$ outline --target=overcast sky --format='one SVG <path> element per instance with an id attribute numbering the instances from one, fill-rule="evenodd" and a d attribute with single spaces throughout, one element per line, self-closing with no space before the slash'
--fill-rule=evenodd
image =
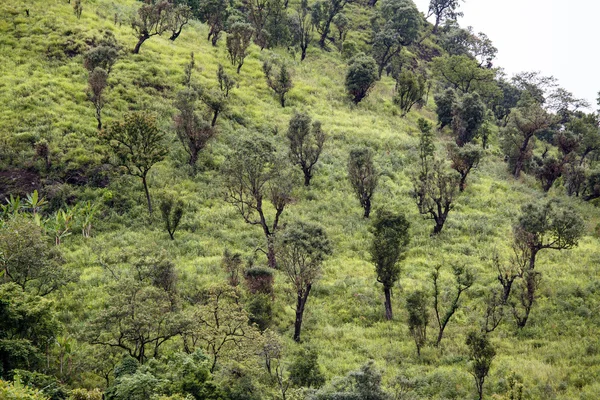
<path id="1" fill-rule="evenodd" d="M 503 67 L 508 75 L 524 71 L 539 71 L 544 75 L 552 75 L 559 80 L 559 84 L 577 97 L 587 99 L 595 110 L 597 93 L 600 89 L 600 62 L 599 49 L 600 29 L 598 19 L 600 15 L 600 0 L 467 0 L 459 6 L 465 17 L 458 20 L 462 27 L 472 26 L 476 32 L 485 32 L 499 50 L 495 66 Z M 414 0 L 420 11 L 427 12 L 429 0 Z M 434 23 L 433 17 L 428 20 Z"/>

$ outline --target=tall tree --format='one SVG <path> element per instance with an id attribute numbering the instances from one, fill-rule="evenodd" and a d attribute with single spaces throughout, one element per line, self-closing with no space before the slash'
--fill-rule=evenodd
<path id="1" fill-rule="evenodd" d="M 154 3 L 144 3 L 138 10 L 137 14 L 132 21 L 132 27 L 138 39 L 138 41 L 133 51 L 134 54 L 138 54 L 143 43 L 153 36 L 160 35 L 169 29 L 170 25 L 169 22 L 172 8 L 172 4 L 165 0 L 161 0 Z"/>
<path id="2" fill-rule="evenodd" d="M 317 225 L 306 223 L 296 223 L 289 226 L 283 231 L 278 239 L 278 252 L 281 270 L 284 272 L 296 295 L 296 305 L 295 310 L 296 314 L 293 339 L 299 343 L 305 307 L 312 287 L 320 275 L 322 263 L 332 251 L 330 243 L 324 230 Z"/>
<path id="3" fill-rule="evenodd" d="M 125 116 L 124 120 L 111 125 L 107 131 L 103 132 L 102 137 L 112 149 L 116 157 L 118 165 L 124 168 L 127 174 L 141 178 L 146 197 L 149 214 L 152 214 L 152 205 L 147 180 L 148 173 L 153 165 L 163 160 L 167 153 L 163 143 L 164 135 L 157 126 L 156 119 L 154 116 L 143 112 L 133 112 Z"/>
<path id="4" fill-rule="evenodd" d="M 216 46 L 222 32 L 225 28 L 229 15 L 229 0 L 207 0 L 199 3 L 198 14 L 200 20 L 209 26 L 209 31 L 207 40 L 210 40 L 213 46 Z"/>
<path id="5" fill-rule="evenodd" d="M 383 70 L 393 58 L 398 56 L 403 47 L 411 44 L 418 38 L 423 18 L 412 0 L 384 0 L 381 4 L 380 8 L 373 21 L 373 56 L 378 65 L 378 76 L 381 77 Z"/>
<path id="6" fill-rule="evenodd" d="M 462 12 L 458 12 L 457 10 L 459 6 L 459 0 L 430 0 L 429 11 L 426 18 L 428 18 L 435 15 L 435 21 L 433 31 L 433 33 L 437 33 L 438 28 L 441 22 L 447 19 L 454 20 L 463 15 Z"/>
<path id="7" fill-rule="evenodd" d="M 277 73 L 273 73 L 273 63 L 267 60 L 263 64 L 263 71 L 266 78 L 267 84 L 277 95 L 280 103 L 282 107 L 285 107 L 285 98 L 287 94 L 293 87 L 292 77 L 284 62 L 279 66 L 279 70 Z"/>
<path id="8" fill-rule="evenodd" d="M 486 108 L 478 93 L 470 93 L 463 96 L 459 101 L 454 104 L 453 112 L 452 127 L 456 140 L 457 145 L 461 147 L 470 142 L 477 136 L 486 116 Z"/>
<path id="9" fill-rule="evenodd" d="M 309 187 L 313 174 L 313 170 L 321 155 L 326 137 L 322 129 L 320 121 L 316 121 L 312 122 L 310 116 L 304 113 L 295 113 L 289 123 L 289 127 L 287 132 L 287 136 L 290 142 L 290 150 L 289 154 L 293 163 L 300 166 L 304 175 L 304 185 Z"/>
<path id="10" fill-rule="evenodd" d="M 307 0 L 301 0 L 301 1 L 296 11 L 295 19 L 292 19 L 295 28 L 293 29 L 294 41 L 299 44 L 301 51 L 301 62 L 305 59 L 307 50 L 312 40 L 312 24 L 309 12 L 310 11 Z"/>
<path id="11" fill-rule="evenodd" d="M 371 211 L 371 200 L 377 186 L 379 174 L 373 162 L 373 154 L 371 150 L 367 148 L 353 150 L 350 152 L 348 164 L 348 175 L 350 182 L 359 201 L 364 210 L 364 218 L 368 218 Z"/>
<path id="12" fill-rule="evenodd" d="M 192 17 L 192 11 L 190 7 L 186 5 L 182 4 L 177 4 L 172 6 L 168 16 L 168 21 L 169 29 L 171 32 L 171 36 L 168 38 L 172 41 L 175 41 L 180 35 L 182 31 L 184 26 L 187 25 Z"/>
<path id="13" fill-rule="evenodd" d="M 377 66 L 375 61 L 372 57 L 368 56 L 361 52 L 350 60 L 345 82 L 346 88 L 351 97 L 352 101 L 357 104 L 365 98 L 374 86 L 377 80 Z"/>
<path id="14" fill-rule="evenodd" d="M 237 73 L 239 74 L 248 53 L 248 49 L 251 43 L 252 36 L 254 35 L 254 29 L 251 25 L 246 23 L 236 22 L 230 27 L 226 41 L 227 48 L 230 60 L 233 66 L 237 66 Z"/>
<path id="15" fill-rule="evenodd" d="M 453 113 L 457 99 L 457 95 L 455 89 L 448 88 L 443 92 L 434 96 L 434 100 L 436 104 L 436 111 L 438 119 L 438 125 L 440 130 L 447 126 L 451 125 L 454 117 L 454 113 Z"/>
<path id="16" fill-rule="evenodd" d="M 535 143 L 535 135 L 545 129 L 549 127 L 552 121 L 552 117 L 536 102 L 531 102 L 528 104 L 513 110 L 509 118 L 509 122 L 506 128 L 502 130 L 503 142 L 503 148 L 508 160 L 512 173 L 515 178 L 519 178 L 520 174 L 532 157 L 533 148 Z"/>
<path id="17" fill-rule="evenodd" d="M 391 299 L 392 289 L 395 283 L 399 278 L 401 268 L 399 262 L 404 258 L 410 239 L 409 229 L 410 225 L 403 214 L 394 214 L 388 211 L 378 210 L 372 226 L 373 238 L 370 248 L 371 260 L 375 265 L 377 276 L 377 281 L 382 284 L 385 298 L 385 313 L 387 321 L 393 318 Z"/>
<path id="18" fill-rule="evenodd" d="M 401 111 L 402 117 L 406 116 L 413 106 L 423 100 L 427 89 L 425 77 L 422 75 L 418 75 L 410 71 L 401 72 L 396 81 L 396 94 L 394 98 L 394 103 L 398 105 Z"/>
<path id="19" fill-rule="evenodd" d="M 477 168 L 483 156 L 483 152 L 481 148 L 469 143 L 462 147 L 460 147 L 454 144 L 449 145 L 448 152 L 451 163 L 451 168 L 458 172 L 460 174 L 459 191 L 463 192 L 466 186 L 466 180 L 472 169 Z"/>
<path id="20" fill-rule="evenodd" d="M 265 139 L 260 137 L 250 137 L 240 141 L 223 169 L 225 181 L 227 200 L 236 207 L 246 223 L 253 225 L 259 225 L 263 230 L 267 243 L 267 255 L 269 266 L 273 268 L 277 266 L 274 243 L 274 239 L 279 226 L 280 218 L 286 207 L 292 201 L 291 197 L 294 183 L 289 173 L 283 167 L 283 163 L 276 153 L 273 145 Z M 270 202 L 275 212 L 272 221 L 268 222 L 265 200 Z"/>
<path id="21" fill-rule="evenodd" d="M 479 400 L 483 400 L 484 386 L 485 380 L 488 375 L 493 360 L 496 354 L 496 352 L 487 335 L 483 333 L 475 331 L 470 331 L 467 336 L 466 343 L 469 349 L 469 360 L 471 361 L 470 370 L 471 375 L 474 377 L 476 385 Z"/>
<path id="22" fill-rule="evenodd" d="M 494 79 L 496 72 L 492 69 L 481 68 L 478 64 L 478 62 L 469 56 L 464 55 L 456 56 L 448 56 L 435 57 L 432 62 L 432 68 L 435 75 L 446 85 L 464 94 L 476 91 L 481 95 L 485 96 L 490 92 L 497 90 Z"/>
<path id="23" fill-rule="evenodd" d="M 95 117 L 97 121 L 97 128 L 100 132 L 102 128 L 102 123 L 101 112 L 105 104 L 104 91 L 108 84 L 107 79 L 109 74 L 104 69 L 97 67 L 89 74 L 87 96 L 89 101 L 94 105 L 95 111 Z"/>
<path id="24" fill-rule="evenodd" d="M 425 345 L 427 337 L 426 333 L 429 320 L 429 314 L 427 302 L 427 298 L 425 292 L 418 290 L 409 295 L 406 300 L 406 306 L 408 313 L 408 322 L 409 330 L 416 344 L 418 357 L 420 355 L 420 351 L 423 345 Z"/>
<path id="25" fill-rule="evenodd" d="M 321 35 L 318 43 L 321 48 L 325 48 L 326 41 L 329 37 L 332 23 L 337 14 L 341 12 L 347 4 L 353 0 L 320 0 L 311 6 L 311 19 L 312 23 L 316 30 Z"/>

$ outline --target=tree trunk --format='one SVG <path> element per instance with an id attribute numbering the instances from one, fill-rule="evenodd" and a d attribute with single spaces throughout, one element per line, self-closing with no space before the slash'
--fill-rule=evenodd
<path id="1" fill-rule="evenodd" d="M 306 56 L 307 46 L 301 46 L 301 61 L 303 61 L 304 60 Z"/>
<path id="2" fill-rule="evenodd" d="M 393 316 L 392 310 L 391 299 L 391 288 L 384 287 L 385 303 L 385 315 L 387 320 L 392 320 Z"/>
<path id="3" fill-rule="evenodd" d="M 311 289 L 311 285 L 309 283 L 303 296 L 302 293 L 298 293 L 297 297 L 296 316 L 294 327 L 294 334 L 293 338 L 295 342 L 300 342 L 301 327 L 303 318 L 303 314 L 306 303 Z"/>
<path id="4" fill-rule="evenodd" d="M 178 38 L 181 33 L 182 29 L 180 29 L 177 31 L 172 33 L 172 34 L 169 39 L 172 41 L 174 41 Z"/>
<path id="5" fill-rule="evenodd" d="M 219 113 L 219 110 L 214 110 L 212 122 L 211 120 L 211 127 L 214 127 L 216 124 Z M 239 70 L 238 68 L 238 72 L 239 74 Z"/>
<path id="6" fill-rule="evenodd" d="M 274 243 L 274 239 L 272 236 L 268 236 L 267 239 L 267 245 L 268 249 L 267 250 L 268 266 L 271 268 L 275 269 L 277 265 L 276 260 L 275 248 Z"/>
<path id="7" fill-rule="evenodd" d="M 436 235 L 440 233 L 442 231 L 444 224 L 444 222 L 440 220 L 435 220 L 436 224 L 435 223 L 434 229 L 432 235 Z"/>
<path id="8" fill-rule="evenodd" d="M 461 178 L 459 184 L 459 192 L 463 192 L 465 190 L 466 186 L 466 179 L 468 175 L 469 174 L 462 174 L 461 172 Z"/>
<path id="9" fill-rule="evenodd" d="M 365 200 L 363 204 L 364 212 L 364 218 L 369 218 L 371 209 L 371 202 L 369 198 L 365 199 Z"/>
<path id="10" fill-rule="evenodd" d="M 306 187 L 310 186 L 310 181 L 312 177 L 311 174 L 310 170 L 306 169 L 303 169 L 304 177 L 304 184 Z"/>
<path id="11" fill-rule="evenodd" d="M 200 153 L 196 151 L 192 151 L 190 155 L 189 164 L 191 167 L 195 168 L 198 158 L 198 153 Z"/>
<path id="12" fill-rule="evenodd" d="M 142 45 L 149 37 L 148 35 L 141 35 L 133 51 L 133 54 L 139 54 L 140 49 Z"/>
<path id="13" fill-rule="evenodd" d="M 237 74 L 240 74 L 240 71 L 243 65 L 243 63 L 239 63 L 241 64 L 238 64 L 237 70 Z"/>
<path id="14" fill-rule="evenodd" d="M 153 211 L 152 208 L 151 200 L 150 196 L 146 178 L 146 174 L 144 174 L 142 178 L 142 181 L 145 192 L 149 213 L 151 216 Z"/>
<path id="15" fill-rule="evenodd" d="M 368 4 L 370 7 L 374 7 L 376 5 L 377 1 L 378 0 L 369 0 L 368 3 Z"/>

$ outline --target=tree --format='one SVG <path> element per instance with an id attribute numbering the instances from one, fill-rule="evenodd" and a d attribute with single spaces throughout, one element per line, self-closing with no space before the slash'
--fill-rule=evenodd
<path id="1" fill-rule="evenodd" d="M 372 360 L 361 366 L 357 371 L 352 371 L 345 377 L 330 388 L 326 388 L 322 389 L 315 394 L 314 400 L 328 400 L 333 399 L 348 400 L 352 399 L 371 400 L 387 400 L 391 397 L 381 388 L 382 378 L 382 374 L 376 368 Z"/>
<path id="2" fill-rule="evenodd" d="M 425 345 L 427 336 L 426 335 L 427 326 L 429 321 L 429 315 L 426 295 L 424 291 L 418 290 L 409 295 L 406 300 L 406 306 L 408 313 L 408 322 L 409 330 L 416 344 L 418 357 L 420 357 L 420 351 L 423 345 Z"/>
<path id="3" fill-rule="evenodd" d="M 75 15 L 76 15 L 77 19 L 80 19 L 83 9 L 83 6 L 81 0 L 75 0 L 73 7 Z"/>
<path id="4" fill-rule="evenodd" d="M 294 185 L 294 181 L 287 171 L 282 167 L 282 160 L 276 155 L 274 146 L 264 138 L 258 137 L 250 137 L 240 141 L 223 169 L 226 191 L 227 201 L 235 206 L 247 224 L 261 226 L 267 241 L 267 255 L 269 266 L 274 269 L 277 265 L 275 255 L 274 238 L 279 227 L 280 218 L 285 208 L 292 200 L 291 196 Z M 268 222 L 264 201 L 269 200 L 275 211 L 272 222 Z"/>
<path id="5" fill-rule="evenodd" d="M 483 387 L 487 376 L 488 376 L 491 364 L 496 354 L 496 352 L 493 346 L 489 340 L 486 334 L 476 331 L 472 331 L 467 334 L 466 344 L 469 348 L 469 358 L 471 362 L 470 369 L 470 373 L 474 376 L 479 400 L 483 400 Z"/>
<path id="6" fill-rule="evenodd" d="M 251 25 L 246 23 L 236 22 L 230 28 L 226 41 L 227 49 L 232 65 L 237 66 L 237 73 L 239 74 L 245 59 L 255 31 Z"/>
<path id="7" fill-rule="evenodd" d="M 148 173 L 154 164 L 163 160 L 167 153 L 163 143 L 164 136 L 157 126 L 155 117 L 143 112 L 132 112 L 125 116 L 124 120 L 113 124 L 103 135 L 104 139 L 112 149 L 116 156 L 118 165 L 125 168 L 127 174 L 141 178 L 146 197 L 149 213 L 152 214 L 152 206 L 147 181 L 147 177 Z"/>
<path id="8" fill-rule="evenodd" d="M 118 48 L 116 43 L 113 38 L 112 41 L 107 41 L 91 49 L 84 54 L 84 66 L 91 74 L 96 68 L 100 68 L 110 74 L 111 70 L 118 58 Z"/>
<path id="9" fill-rule="evenodd" d="M 378 65 L 378 75 L 381 79 L 382 72 L 392 59 L 400 54 L 402 47 L 411 45 L 418 37 L 422 21 L 422 17 L 420 13 L 412 0 L 386 0 L 381 3 L 381 6 L 373 22 L 373 56 Z"/>
<path id="10" fill-rule="evenodd" d="M 453 120 L 454 116 L 453 110 L 457 101 L 457 95 L 455 90 L 450 88 L 439 94 L 434 96 L 434 100 L 436 104 L 436 111 L 438 118 L 438 124 L 440 130 L 447 126 L 451 125 Z"/>
<path id="11" fill-rule="evenodd" d="M 350 152 L 348 164 L 348 175 L 350 182 L 359 201 L 364 210 L 364 218 L 369 218 L 371 210 L 371 200 L 377 186 L 379 174 L 373 162 L 373 154 L 371 150 L 367 148 L 355 149 Z"/>
<path id="12" fill-rule="evenodd" d="M 532 157 L 532 153 L 535 142 L 535 135 L 550 126 L 552 118 L 539 104 L 532 102 L 525 106 L 514 109 L 509 117 L 509 122 L 506 128 L 502 130 L 503 142 L 503 148 L 508 160 L 512 173 L 515 178 L 519 178 L 520 174 Z"/>
<path id="13" fill-rule="evenodd" d="M 517 223 L 513 229 L 514 238 L 516 247 L 522 249 L 522 269 L 520 275 L 523 279 L 520 296 L 520 303 L 524 310 L 523 314 L 519 313 L 515 303 L 511 303 L 518 328 L 523 328 L 526 324 L 533 304 L 535 300 L 535 294 L 542 276 L 535 270 L 536 258 L 539 251 L 546 249 L 562 250 L 576 247 L 579 239 L 582 235 L 584 230 L 584 224 L 582 219 L 573 208 L 564 206 L 554 199 L 537 203 L 530 203 L 523 206 L 521 214 Z"/>
<path id="14" fill-rule="evenodd" d="M 138 39 L 138 41 L 133 51 L 134 54 L 138 54 L 143 43 L 153 36 L 160 35 L 169 29 L 170 26 L 169 21 L 171 12 L 172 4 L 165 0 L 161 0 L 154 3 L 145 3 L 139 8 L 137 14 L 132 21 L 132 27 Z"/>
<path id="15" fill-rule="evenodd" d="M 285 63 L 281 63 L 278 73 L 274 74 L 272 70 L 274 65 L 268 60 L 263 63 L 263 71 L 265 75 L 267 81 L 267 85 L 278 95 L 279 101 L 282 107 L 285 107 L 285 96 L 293 87 L 291 75 L 288 71 Z"/>
<path id="16" fill-rule="evenodd" d="M 278 239 L 278 250 L 281 269 L 285 274 L 294 291 L 296 298 L 294 333 L 293 338 L 296 342 L 300 342 L 300 337 L 304 311 L 312 287 L 319 277 L 321 270 L 321 266 L 326 257 L 332 253 L 331 245 L 324 230 L 317 225 L 310 223 L 295 223 L 284 230 Z"/>
<path id="17" fill-rule="evenodd" d="M 311 347 L 302 347 L 296 353 L 289 368 L 290 378 L 292 384 L 298 387 L 319 388 L 325 383 L 325 378 L 318 364 L 318 353 L 316 349 Z"/>
<path id="18" fill-rule="evenodd" d="M 385 314 L 387 320 L 391 320 L 393 316 L 391 301 L 391 291 L 400 274 L 401 269 L 399 263 L 404 258 L 410 239 L 409 229 L 410 225 L 403 214 L 394 214 L 388 211 L 378 210 L 372 226 L 373 238 L 370 248 L 371 261 L 375 264 L 377 276 L 377 281 L 383 285 L 385 300 Z"/>
<path id="19" fill-rule="evenodd" d="M 43 231 L 34 221 L 19 215 L 5 222 L 0 228 L 0 276 L 4 273 L 4 281 L 12 282 L 17 285 L 23 290 L 39 296 L 45 296 L 57 290 L 68 282 L 72 281 L 73 277 L 63 266 L 64 261 L 58 249 L 51 245 Z"/>
<path id="20" fill-rule="evenodd" d="M 427 17 L 435 16 L 435 21 L 433 31 L 433 33 L 437 33 L 438 28 L 441 22 L 447 19 L 454 20 L 458 17 L 462 16 L 462 12 L 457 12 L 459 5 L 459 0 L 430 0 L 429 11 Z"/>
<path id="21" fill-rule="evenodd" d="M 216 46 L 221 34 L 224 29 L 229 16 L 229 2 L 226 0 L 207 0 L 199 3 L 198 14 L 200 20 L 209 26 L 209 32 L 207 40 L 211 40 L 212 45 Z"/>
<path id="22" fill-rule="evenodd" d="M 318 43 L 321 48 L 325 48 L 326 41 L 330 35 L 331 25 L 336 15 L 341 12 L 347 4 L 351 2 L 351 0 L 320 0 L 312 5 L 311 20 L 314 27 L 320 35 L 320 38 Z"/>
<path id="23" fill-rule="evenodd" d="M 413 195 L 416 201 L 420 213 L 430 219 L 433 219 L 435 223 L 432 236 L 441 232 L 449 214 L 453 207 L 455 198 L 460 181 L 460 177 L 453 173 L 447 172 L 446 167 L 443 162 L 435 159 L 426 174 L 420 173 L 413 181 L 414 190 Z"/>
<path id="24" fill-rule="evenodd" d="M 104 69 L 97 67 L 89 74 L 87 96 L 89 101 L 94 105 L 95 111 L 95 117 L 97 121 L 97 129 L 100 131 L 102 127 L 101 111 L 105 104 L 103 93 L 108 83 L 107 84 L 108 73 Z"/>
<path id="25" fill-rule="evenodd" d="M 209 140 L 215 136 L 216 130 L 196 112 L 196 108 L 195 103 L 198 97 L 195 91 L 187 89 L 178 93 L 175 105 L 179 112 L 174 119 L 176 133 L 186 152 L 189 156 L 189 165 L 195 168 L 200 151 L 205 148 Z"/>
<path id="26" fill-rule="evenodd" d="M 0 320 L 2 324 L 0 331 L 0 378 L 5 379 L 12 378 L 12 371 L 19 368 L 31 370 L 43 365 L 44 353 L 50 341 L 54 339 L 59 330 L 58 321 L 53 312 L 53 302 L 44 298 L 24 291 L 15 282 L 0 284 Z M 3 391 L 0 387 L 0 397 Z"/>
<path id="27" fill-rule="evenodd" d="M 460 174 L 459 191 L 463 192 L 466 186 L 466 179 L 472 169 L 477 168 L 483 156 L 483 150 L 473 144 L 469 143 L 464 146 L 460 147 L 454 144 L 449 144 L 448 152 L 451 163 L 451 168 L 458 172 Z"/>
<path id="28" fill-rule="evenodd" d="M 451 299 L 450 305 L 447 308 L 442 317 L 442 310 L 439 278 L 439 272 L 442 266 L 436 266 L 435 270 L 432 274 L 433 287 L 434 291 L 433 295 L 434 307 L 434 311 L 438 328 L 438 334 L 435 345 L 438 347 L 442 339 L 444 331 L 448 323 L 460 306 L 460 296 L 474 284 L 474 277 L 471 271 L 460 265 L 453 265 L 452 268 L 455 281 L 455 293 Z"/>
<path id="29" fill-rule="evenodd" d="M 290 144 L 289 156 L 294 164 L 299 165 L 303 172 L 304 176 L 304 185 L 309 187 L 313 174 L 313 170 L 322 152 L 326 136 L 322 129 L 320 121 L 315 121 L 311 124 L 311 119 L 309 115 L 304 113 L 295 113 L 289 123 L 287 134 Z"/>
<path id="30" fill-rule="evenodd" d="M 556 180 L 562 176 L 566 164 L 564 160 L 561 160 L 556 157 L 547 155 L 541 158 L 535 157 L 535 161 L 537 165 L 535 169 L 535 175 L 541 183 L 544 192 L 548 192 Z"/>
<path id="31" fill-rule="evenodd" d="M 377 66 L 374 59 L 362 53 L 361 53 L 350 60 L 345 82 L 346 88 L 351 97 L 353 102 L 357 104 L 366 97 L 377 81 Z"/>
<path id="32" fill-rule="evenodd" d="M 182 4 L 177 4 L 172 7 L 168 15 L 168 25 L 172 35 L 168 38 L 172 41 L 175 41 L 180 35 L 184 26 L 187 25 L 192 17 L 192 11 L 190 7 L 186 5 Z"/>
<path id="33" fill-rule="evenodd" d="M 482 68 L 478 65 L 477 61 L 468 56 L 461 55 L 459 56 L 443 56 L 434 58 L 432 62 L 432 68 L 435 74 L 444 84 L 457 90 L 464 94 L 478 91 L 480 95 L 484 96 L 489 92 L 494 90 L 495 84 L 495 70 Z"/>
<path id="34" fill-rule="evenodd" d="M 426 86 L 426 81 L 423 75 L 417 75 L 410 71 L 402 71 L 396 82 L 396 94 L 394 98 L 394 103 L 398 105 L 401 111 L 403 117 L 406 116 L 413 106 L 417 103 L 423 100 L 427 89 Z"/>
<path id="35" fill-rule="evenodd" d="M 88 324 L 87 337 L 90 344 L 119 348 L 124 350 L 133 358 L 142 364 L 147 361 L 149 357 L 157 357 L 161 346 L 171 339 L 179 335 L 186 323 L 181 319 L 178 310 L 174 310 L 169 293 L 162 288 L 138 280 L 122 277 L 117 281 L 112 282 L 107 289 L 108 295 L 101 308 Z"/>
<path id="36" fill-rule="evenodd" d="M 452 128 L 456 137 L 456 144 L 461 147 L 470 142 L 477 136 L 486 116 L 486 110 L 485 105 L 477 93 L 464 95 L 460 100 L 454 104 L 453 113 Z"/>
<path id="37" fill-rule="evenodd" d="M 183 201 L 179 200 L 175 201 L 174 197 L 165 197 L 161 202 L 160 206 L 161 214 L 163 221 L 171 239 L 174 240 L 174 234 L 178 227 L 180 223 L 182 217 L 184 213 L 184 206 Z"/>
<path id="38" fill-rule="evenodd" d="M 308 0 L 301 0 L 300 4 L 296 12 L 296 16 L 292 21 L 295 28 L 293 32 L 295 42 L 299 44 L 301 51 L 301 62 L 305 59 L 307 50 L 312 40 L 312 27 L 309 13 Z"/>

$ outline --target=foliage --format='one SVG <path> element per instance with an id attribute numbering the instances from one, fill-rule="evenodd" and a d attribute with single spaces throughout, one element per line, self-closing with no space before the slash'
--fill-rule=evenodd
<path id="1" fill-rule="evenodd" d="M 397 90 L 393 101 L 399 106 L 403 116 L 407 116 L 406 115 L 416 103 L 422 102 L 426 92 L 426 80 L 422 75 L 418 75 L 409 71 L 403 71 L 397 79 Z"/>
<path id="2" fill-rule="evenodd" d="M 417 350 L 417 355 L 421 356 L 421 348 L 426 344 L 427 336 L 427 327 L 429 320 L 429 315 L 427 297 L 424 291 L 418 290 L 407 296 L 406 301 L 406 308 L 408 312 L 408 322 L 409 330 L 414 339 Z"/>
<path id="3" fill-rule="evenodd" d="M 251 25 L 246 23 L 236 22 L 230 27 L 226 41 L 226 45 L 231 63 L 233 66 L 237 66 L 237 73 L 239 74 L 245 59 L 248 54 L 248 49 L 251 43 L 252 36 L 255 34 L 255 30 Z"/>
<path id="4" fill-rule="evenodd" d="M 165 32 L 171 27 L 169 23 L 172 4 L 165 0 L 161 0 L 156 2 L 144 4 L 139 8 L 136 16 L 132 19 L 131 24 L 138 41 L 133 51 L 134 54 L 138 54 L 143 43 L 153 36 L 160 35 Z"/>
<path id="5" fill-rule="evenodd" d="M 488 376 L 492 361 L 496 355 L 496 351 L 489 340 L 488 336 L 480 332 L 472 331 L 467 334 L 466 344 L 469 348 L 469 358 L 471 361 L 471 373 L 475 379 L 479 400 L 483 400 L 484 385 L 486 377 Z"/>
<path id="6" fill-rule="evenodd" d="M 365 53 L 360 53 L 350 60 L 345 82 L 346 82 L 346 89 L 350 95 L 353 102 L 357 104 L 367 96 L 377 80 L 377 68 L 375 60 L 371 57 L 364 54 Z"/>
<path id="7" fill-rule="evenodd" d="M 279 101 L 282 107 L 285 107 L 285 99 L 286 95 L 293 87 L 291 75 L 288 71 L 286 66 L 283 62 L 280 66 L 278 73 L 274 74 L 272 70 L 273 64 L 269 61 L 265 61 L 263 64 L 263 71 L 265 75 L 267 81 L 267 85 L 278 95 Z"/>
<path id="8" fill-rule="evenodd" d="M 301 347 L 296 353 L 289 368 L 290 378 L 293 385 L 300 387 L 307 387 L 320 388 L 325 382 L 325 378 L 318 363 L 319 356 L 316 349 L 308 347 Z"/>
<path id="9" fill-rule="evenodd" d="M 18 381 L 14 382 L 10 382 L 4 381 L 0 379 L 0 398 L 7 400 L 47 400 L 47 397 L 42 394 L 37 390 L 31 388 L 22 384 L 22 383 Z"/>
<path id="10" fill-rule="evenodd" d="M 161 201 L 160 207 L 162 219 L 165 225 L 165 227 L 170 236 L 171 240 L 174 240 L 174 234 L 178 227 L 181 221 L 181 219 L 184 213 L 184 203 L 180 200 L 175 201 L 173 197 L 168 196 Z"/>
<path id="11" fill-rule="evenodd" d="M 458 56 L 446 56 L 436 57 L 432 62 L 432 69 L 436 76 L 447 86 L 459 91 L 464 94 L 476 91 L 484 97 L 495 90 L 495 85 L 494 81 L 495 75 L 495 70 L 481 68 L 475 60 L 467 56 L 460 55 Z"/>
<path id="12" fill-rule="evenodd" d="M 477 136 L 486 116 L 486 111 L 485 106 L 477 92 L 473 94 L 467 94 L 462 97 L 459 102 L 455 103 L 453 110 L 452 128 L 456 137 L 456 143 L 461 147 L 470 142 Z"/>
<path id="13" fill-rule="evenodd" d="M 450 144 L 448 150 L 451 167 L 460 174 L 459 189 L 460 192 L 464 191 L 466 184 L 466 180 L 472 169 L 477 168 L 483 156 L 483 150 L 473 144 L 469 143 L 461 147 L 455 144 Z"/>
<path id="14" fill-rule="evenodd" d="M 403 214 L 394 214 L 389 211 L 379 209 L 373 222 L 372 230 L 373 232 L 373 240 L 370 248 L 371 260 L 375 265 L 377 276 L 377 281 L 383 285 L 385 299 L 386 319 L 391 320 L 393 316 L 391 304 L 391 290 L 398 279 L 401 271 L 399 263 L 403 258 L 410 240 L 409 230 L 410 224 Z"/>
<path id="15" fill-rule="evenodd" d="M 348 176 L 355 194 L 364 210 L 363 218 L 368 218 L 371 210 L 371 199 L 378 185 L 379 174 L 373 162 L 373 154 L 370 148 L 351 150 L 348 161 Z"/>
<path id="16" fill-rule="evenodd" d="M 457 100 L 457 96 L 455 91 L 450 88 L 443 92 L 434 96 L 434 98 L 436 105 L 436 109 L 438 120 L 439 129 L 441 130 L 446 126 L 450 126 L 454 117 L 454 106 Z"/>
<path id="17" fill-rule="evenodd" d="M 313 176 L 313 170 L 322 152 L 326 136 L 322 129 L 320 121 L 316 121 L 312 122 L 310 116 L 304 113 L 295 113 L 290 120 L 287 135 L 290 142 L 290 147 L 289 156 L 293 163 L 300 166 L 304 175 L 304 185 L 308 187 Z"/>

